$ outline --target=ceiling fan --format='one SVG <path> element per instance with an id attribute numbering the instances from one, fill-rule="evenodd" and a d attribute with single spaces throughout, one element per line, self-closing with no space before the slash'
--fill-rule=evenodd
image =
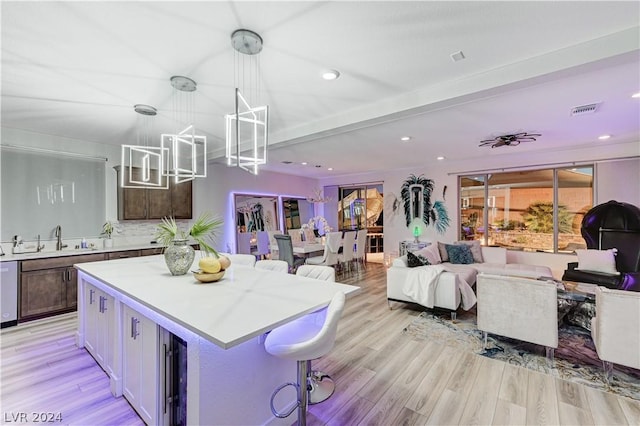
<path id="1" fill-rule="evenodd" d="M 522 142 L 528 142 L 535 141 L 537 136 L 538 138 L 542 134 L 523 132 L 518 133 L 501 135 L 502 136 L 497 136 L 491 139 L 482 140 L 479 145 L 481 147 L 486 146 L 490 146 L 493 148 L 504 146 L 514 146 L 518 145 Z"/>

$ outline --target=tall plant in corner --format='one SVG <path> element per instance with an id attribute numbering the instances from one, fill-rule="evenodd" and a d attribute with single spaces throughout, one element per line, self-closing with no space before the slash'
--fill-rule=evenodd
<path id="1" fill-rule="evenodd" d="M 422 219 L 426 226 L 432 224 L 438 233 L 443 234 L 450 225 L 450 221 L 446 207 L 443 201 L 436 201 L 432 203 L 431 198 L 434 188 L 434 180 L 425 178 L 422 174 L 418 177 L 412 174 L 403 182 L 401 189 L 401 197 L 403 204 L 405 214 L 406 226 L 409 226 L 413 218 L 411 210 L 411 185 L 421 185 L 423 189 L 422 192 L 422 206 L 423 204 Z M 446 188 L 443 191 L 443 199 Z"/>

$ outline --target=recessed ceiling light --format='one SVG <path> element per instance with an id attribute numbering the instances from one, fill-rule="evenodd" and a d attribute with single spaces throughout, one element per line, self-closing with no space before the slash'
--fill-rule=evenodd
<path id="1" fill-rule="evenodd" d="M 611 136 L 607 134 L 606 134 L 599 136 L 598 139 L 602 140 L 606 140 L 610 138 Z"/>
<path id="2" fill-rule="evenodd" d="M 300 163 L 303 165 L 307 165 L 309 163 L 305 162 Z"/>
<path id="3" fill-rule="evenodd" d="M 409 136 L 404 136 L 399 139 L 402 141 L 407 141 L 411 140 L 411 137 Z"/>
<path id="4" fill-rule="evenodd" d="M 329 70 L 322 73 L 322 77 L 323 79 L 328 81 L 335 80 L 338 78 L 339 78 L 340 74 L 337 70 Z"/>
<path id="5" fill-rule="evenodd" d="M 634 93 L 632 96 L 632 98 L 640 98 L 640 92 L 636 92 L 638 93 Z"/>
<path id="6" fill-rule="evenodd" d="M 443 156 L 439 156 L 438 155 L 437 160 L 441 160 L 440 161 L 445 159 L 445 157 Z"/>
<path id="7" fill-rule="evenodd" d="M 330 167 L 326 170 L 333 171 L 333 169 L 334 168 Z"/>

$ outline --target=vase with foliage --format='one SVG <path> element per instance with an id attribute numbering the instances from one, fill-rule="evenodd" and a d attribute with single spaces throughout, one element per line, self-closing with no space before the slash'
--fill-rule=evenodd
<path id="1" fill-rule="evenodd" d="M 199 245 L 201 251 L 208 255 L 219 256 L 217 252 L 212 246 L 218 231 L 223 222 L 221 219 L 214 217 L 209 213 L 205 212 L 197 218 L 188 231 L 180 229 L 174 218 L 163 218 L 161 223 L 157 227 L 156 238 L 161 245 L 165 248 L 164 255 L 165 261 L 172 275 L 183 275 L 187 273 L 192 266 L 195 255 L 194 249 L 189 243 L 189 238 Z"/>
<path id="2" fill-rule="evenodd" d="M 115 229 L 113 222 L 109 221 L 108 221 L 104 223 L 101 235 L 104 239 L 103 244 L 105 248 L 109 248 L 113 246 L 113 244 L 112 235 Z"/>

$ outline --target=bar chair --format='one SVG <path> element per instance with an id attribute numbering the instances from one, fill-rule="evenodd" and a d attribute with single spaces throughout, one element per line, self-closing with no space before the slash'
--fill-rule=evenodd
<path id="1" fill-rule="evenodd" d="M 306 426 L 307 409 L 309 402 L 309 395 L 312 385 L 309 375 L 311 360 L 319 358 L 327 354 L 334 347 L 337 331 L 337 327 L 345 305 L 345 294 L 338 291 L 333 297 L 327 308 L 293 321 L 275 329 L 268 334 L 264 343 L 266 351 L 272 355 L 297 361 L 297 383 L 288 382 L 278 387 L 271 396 L 270 406 L 273 414 L 279 418 L 286 418 L 297 408 L 298 426 Z M 297 391 L 297 403 L 287 413 L 279 413 L 274 406 L 274 399 L 279 392 L 287 386 L 294 386 Z"/>

